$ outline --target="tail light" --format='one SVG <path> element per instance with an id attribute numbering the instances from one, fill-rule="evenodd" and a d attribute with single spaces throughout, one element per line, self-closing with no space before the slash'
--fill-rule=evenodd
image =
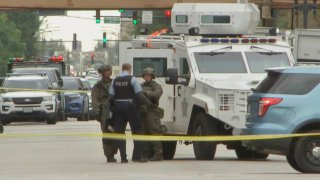
<path id="1" fill-rule="evenodd" d="M 259 102 L 259 117 L 263 117 L 267 112 L 269 108 L 270 107 L 274 105 L 279 104 L 282 100 L 282 98 L 261 98 Z"/>

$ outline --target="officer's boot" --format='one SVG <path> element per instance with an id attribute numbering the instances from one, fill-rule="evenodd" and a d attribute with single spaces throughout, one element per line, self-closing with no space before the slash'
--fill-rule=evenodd
<path id="1" fill-rule="evenodd" d="M 144 163 L 142 162 L 148 162 L 149 158 L 149 144 L 151 143 L 147 142 L 143 142 L 142 145 L 143 148 L 142 149 L 140 162 Z"/>
<path id="2" fill-rule="evenodd" d="M 126 151 L 126 141 L 124 140 L 118 140 L 118 146 L 120 153 L 121 159 L 121 163 L 128 163 Z"/>
<path id="3" fill-rule="evenodd" d="M 152 158 L 150 158 L 150 161 L 161 161 L 163 160 L 163 156 L 162 143 L 159 141 L 151 143 L 153 144 L 154 154 Z"/>
<path id="4" fill-rule="evenodd" d="M 114 158 L 114 155 L 109 156 L 107 158 L 107 162 L 109 163 L 113 163 L 118 161 Z"/>

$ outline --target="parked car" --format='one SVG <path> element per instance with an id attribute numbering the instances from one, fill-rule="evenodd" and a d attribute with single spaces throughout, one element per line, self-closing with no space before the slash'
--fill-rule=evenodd
<path id="1" fill-rule="evenodd" d="M 3 125 L 1 121 L 1 113 L 0 116 L 0 133 L 3 133 L 4 130 Z M 4 80 L 4 78 L 2 77 L 0 77 L 0 86 L 1 88 Z M 1 112 L 1 108 L 0 110 Z"/>
<path id="2" fill-rule="evenodd" d="M 248 112 L 246 128 L 242 130 L 242 134 L 248 135 L 275 134 L 317 133 L 320 133 L 320 115 L 319 111 L 320 93 L 320 67 L 294 67 L 288 68 L 271 69 L 267 70 L 268 75 L 257 87 L 252 95 L 248 97 Z M 297 171 L 308 173 L 320 173 L 320 136 L 307 136 L 298 138 L 288 138 L 268 140 L 250 141 L 245 141 L 242 143 L 250 149 L 265 153 L 274 154 L 285 155 L 290 165 Z"/>
<path id="3" fill-rule="evenodd" d="M 64 90 L 70 90 L 70 92 L 65 92 L 65 114 L 66 120 L 68 117 L 72 117 L 77 118 L 78 121 L 82 121 L 90 119 L 89 118 L 89 97 L 86 92 L 79 92 L 77 91 L 85 90 L 85 88 L 79 77 L 62 77 L 64 86 L 63 87 Z M 77 92 L 72 92 L 75 91 Z"/>
<path id="4" fill-rule="evenodd" d="M 90 70 L 92 71 L 87 71 L 86 74 L 87 77 L 99 77 L 100 76 L 98 72 L 94 70 Z"/>
<path id="5" fill-rule="evenodd" d="M 84 90 L 85 90 L 88 96 L 89 100 L 89 120 L 93 119 L 93 116 L 92 101 L 91 91 L 92 89 L 91 85 L 87 79 L 83 78 L 81 78 L 81 82 L 82 82 L 84 86 Z"/>
<path id="6" fill-rule="evenodd" d="M 13 68 L 11 71 L 12 74 L 31 73 L 45 73 L 48 77 L 52 84 L 53 88 L 53 89 L 57 90 L 61 89 L 63 85 L 63 81 L 61 77 L 60 73 L 58 69 L 53 67 L 16 67 L 18 68 Z M 64 117 L 64 94 L 61 92 L 58 93 L 59 104 L 58 106 L 59 120 L 63 121 L 65 120 Z"/>
<path id="7" fill-rule="evenodd" d="M 56 124 L 58 117 L 58 104 L 59 102 L 57 94 L 53 92 L 39 91 L 26 91 L 22 89 L 48 90 L 53 88 L 51 82 L 45 74 L 40 75 L 38 74 L 30 75 L 32 74 L 14 74 L 7 76 L 3 83 L 3 88 L 21 88 L 21 90 L 1 90 L 2 92 L 0 95 L 0 105 L 1 109 L 0 113 L 2 124 L 6 125 L 12 122 L 29 121 L 29 120 L 38 121 L 45 121 L 49 124 Z"/>

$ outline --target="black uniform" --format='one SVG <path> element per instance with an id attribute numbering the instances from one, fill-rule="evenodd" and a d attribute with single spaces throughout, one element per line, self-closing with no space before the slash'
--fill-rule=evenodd
<path id="1" fill-rule="evenodd" d="M 125 133 L 126 128 L 128 121 L 130 125 L 133 134 L 140 134 L 140 125 L 138 117 L 136 110 L 136 94 L 134 88 L 132 84 L 132 80 L 133 76 L 127 75 L 125 76 L 118 77 L 113 81 L 114 95 L 114 103 L 115 133 Z M 126 140 L 119 140 L 117 144 L 119 149 L 122 161 L 126 161 Z M 141 151 L 136 149 L 141 147 L 140 142 L 134 141 L 134 150 Z"/>

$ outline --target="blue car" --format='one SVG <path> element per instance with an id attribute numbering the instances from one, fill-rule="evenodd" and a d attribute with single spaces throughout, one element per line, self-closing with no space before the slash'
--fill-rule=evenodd
<path id="1" fill-rule="evenodd" d="M 276 134 L 316 133 L 320 133 L 320 67 L 306 67 L 301 66 L 297 67 L 272 69 L 267 70 L 268 76 L 258 85 L 253 94 L 248 97 L 248 111 L 246 128 L 242 130 L 242 134 L 247 135 Z M 307 137 L 252 141 L 244 141 L 243 144 L 252 150 L 272 154 L 277 154 L 286 156 L 289 164 L 297 171 L 307 173 L 320 173 L 320 136 L 309 136 Z"/>
<path id="2" fill-rule="evenodd" d="M 63 81 L 63 89 L 66 90 L 70 90 L 70 92 L 65 92 L 65 113 L 66 119 L 69 117 L 75 118 L 79 121 L 84 121 L 89 119 L 89 98 L 86 92 L 86 90 L 90 90 L 85 88 L 79 77 L 62 77 Z M 82 93 L 77 91 L 81 91 L 81 90 L 85 91 Z"/>

